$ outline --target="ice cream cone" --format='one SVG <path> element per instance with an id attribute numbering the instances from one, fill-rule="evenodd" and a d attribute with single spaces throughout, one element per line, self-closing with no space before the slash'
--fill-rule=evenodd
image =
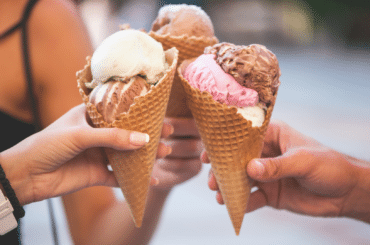
<path id="1" fill-rule="evenodd" d="M 185 35 L 181 36 L 161 35 L 152 31 L 148 33 L 148 34 L 163 45 L 164 51 L 175 46 L 179 51 L 179 57 L 178 66 L 184 60 L 194 58 L 199 56 L 204 53 L 204 48 L 218 43 L 218 39 L 215 37 L 198 37 L 192 36 L 190 37 Z M 186 98 L 184 90 L 181 84 L 179 76 L 176 72 L 169 101 L 169 104 L 167 108 L 166 115 L 167 117 L 182 118 L 193 118 L 190 110 L 186 104 Z"/>
<path id="2" fill-rule="evenodd" d="M 167 62 L 170 66 L 166 73 L 156 86 L 153 86 L 149 92 L 144 96 L 135 98 L 134 102 L 127 113 L 122 113 L 119 118 L 111 123 L 104 121 L 102 116 L 97 110 L 95 106 L 89 102 L 88 94 L 92 91 L 85 86 L 85 82 L 91 82 L 90 58 L 84 69 L 77 73 L 77 78 L 79 90 L 87 109 L 88 114 L 95 128 L 96 127 L 114 127 L 137 131 L 149 134 L 150 138 L 150 142 L 142 148 L 132 151 L 118 151 L 109 148 L 105 149 L 111 166 L 129 206 L 136 226 L 140 227 L 142 223 L 152 170 L 155 159 L 168 100 L 178 60 L 178 51 L 173 48 L 165 52 Z"/>
<path id="3" fill-rule="evenodd" d="M 237 108 L 233 106 L 228 106 L 215 101 L 208 92 L 200 92 L 200 90 L 192 87 L 182 75 L 187 66 L 196 59 L 186 60 L 178 67 L 178 73 L 186 94 L 187 104 L 191 111 L 211 162 L 212 170 L 215 176 L 223 198 L 225 203 L 236 234 L 239 234 L 243 219 L 246 210 L 251 188 L 246 171 L 246 167 L 249 161 L 260 156 L 263 145 L 264 136 L 271 117 L 275 101 L 272 102 L 267 109 L 264 124 L 260 127 L 252 127 L 252 122 L 247 120 L 237 112 Z"/>

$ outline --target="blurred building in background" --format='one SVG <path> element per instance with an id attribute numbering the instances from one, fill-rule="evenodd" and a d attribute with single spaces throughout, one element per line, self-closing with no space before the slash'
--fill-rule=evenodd
<path id="1" fill-rule="evenodd" d="M 201 6 L 210 16 L 214 24 L 216 35 L 220 40 L 241 44 L 259 43 L 271 46 L 326 46 L 336 46 L 362 48 L 370 48 L 370 2 L 359 0 L 244 0 L 210 0 L 188 1 L 140 0 L 89 0 L 80 2 L 82 13 L 89 13 L 94 16 L 94 20 L 89 20 L 87 24 L 94 25 L 89 29 L 94 29 L 95 35 L 94 42 L 99 43 L 103 38 L 118 30 L 118 24 L 129 23 L 132 28 L 149 30 L 159 8 L 166 4 L 174 4 L 183 3 Z"/>
<path id="2" fill-rule="evenodd" d="M 370 1 L 332 0 L 327 0 L 323 1 L 315 0 L 233 0 L 228 1 L 220 0 L 214 1 L 206 1 L 204 8 L 210 15 L 215 27 L 217 35 L 220 39 L 238 43 L 264 43 L 267 45 L 290 46 L 295 45 L 338 45 L 365 48 L 369 48 L 370 40 Z"/>

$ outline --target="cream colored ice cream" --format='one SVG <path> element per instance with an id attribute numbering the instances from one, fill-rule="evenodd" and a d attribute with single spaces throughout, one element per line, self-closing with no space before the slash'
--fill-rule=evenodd
<path id="1" fill-rule="evenodd" d="M 163 76 L 168 65 L 165 61 L 165 54 L 162 45 L 146 34 L 140 31 L 130 29 L 128 30 L 122 30 L 115 33 L 104 40 L 94 53 L 91 59 L 91 64 L 92 82 L 87 83 L 86 86 L 93 89 L 89 97 L 91 102 L 96 106 L 98 111 L 103 117 L 106 122 L 110 123 L 117 119 L 121 113 L 128 112 L 130 107 L 134 102 L 135 97 L 145 95 L 156 82 Z"/>
<path id="2" fill-rule="evenodd" d="M 88 87 L 92 88 L 96 87 L 99 83 L 104 83 L 111 79 L 118 80 L 125 80 L 137 75 L 145 77 L 148 83 L 153 84 L 157 82 L 163 75 L 166 69 L 165 55 L 162 45 L 146 34 L 140 31 L 128 29 L 116 32 L 104 40 L 94 53 L 91 60 L 91 69 L 93 80 L 91 84 L 87 84 Z"/>

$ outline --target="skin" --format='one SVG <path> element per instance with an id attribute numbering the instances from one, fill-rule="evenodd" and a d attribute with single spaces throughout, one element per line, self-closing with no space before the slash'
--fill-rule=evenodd
<path id="1" fill-rule="evenodd" d="M 101 147 L 107 147 L 125 151 L 137 149 L 145 145 L 145 134 L 122 129 L 110 128 L 92 128 L 87 122 L 85 116 L 85 106 L 82 104 L 72 109 L 59 119 L 43 130 L 27 138 L 11 148 L 1 153 L 1 164 L 19 200 L 21 205 L 39 201 L 49 198 L 63 195 L 88 187 L 96 185 L 102 185 L 114 187 L 118 187 L 118 184 L 112 172 L 108 170 L 107 166 L 108 162 L 104 153 Z M 169 148 L 161 143 L 158 148 L 157 157 L 163 157 L 168 154 Z M 162 130 L 162 136 L 167 137 L 173 130 L 171 125 L 165 124 Z M 133 133 L 139 133 L 142 138 Z"/>
<path id="2" fill-rule="evenodd" d="M 365 161 L 342 154 L 323 145 L 313 139 L 303 135 L 286 124 L 281 122 L 272 122 L 266 132 L 265 143 L 261 158 L 252 160 L 248 165 L 246 170 L 248 174 L 254 181 L 254 185 L 259 189 L 251 194 L 246 213 L 251 212 L 265 206 L 269 206 L 278 209 L 283 209 L 304 215 L 328 217 L 348 217 L 370 223 L 370 181 L 368 177 L 370 173 L 370 163 Z M 214 175 L 210 173 L 208 184 L 210 189 L 217 191 L 216 200 L 223 205 L 223 200 L 218 188 Z M 202 162 L 210 162 L 205 151 L 202 155 Z"/>
<path id="3" fill-rule="evenodd" d="M 29 32 L 30 58 L 32 65 L 35 93 L 38 100 L 42 126 L 45 127 L 57 119 L 73 107 L 81 103 L 81 98 L 76 87 L 76 71 L 82 69 L 86 62 L 84 58 L 92 53 L 92 48 L 85 28 L 74 5 L 69 1 L 59 1 L 41 0 L 36 5 L 28 22 Z M 1 41 L 0 50 L 0 57 L 7 57 L 7 59 L 0 59 L 0 65 L 3 69 L 2 78 L 0 85 L 0 109 L 5 112 L 25 122 L 32 122 L 32 113 L 26 89 L 26 83 L 23 66 L 22 50 L 20 44 L 21 32 L 17 31 L 7 38 Z M 23 9 L 27 1 L 21 0 L 12 1 L 5 0 L 1 3 L 0 32 L 5 30 L 20 19 Z"/>
<path id="4" fill-rule="evenodd" d="M 46 127 L 56 120 L 72 108 L 81 103 L 81 97 L 78 92 L 76 81 L 76 72 L 82 69 L 86 63 L 85 57 L 93 55 L 93 49 L 86 29 L 75 5 L 72 1 L 64 0 L 40 0 L 34 9 L 28 23 L 29 35 L 30 53 L 34 78 L 34 92 L 38 101 L 42 126 Z M 144 244 L 148 242 L 154 231 L 160 216 L 160 212 L 169 192 L 175 185 L 184 181 L 198 173 L 201 165 L 199 158 L 200 149 L 196 149 L 198 153 L 190 157 L 180 151 L 187 148 L 176 144 L 190 146 L 195 142 L 179 141 L 178 143 L 172 142 L 172 147 L 180 150 L 173 150 L 174 156 L 155 166 L 153 171 L 154 181 L 157 185 L 150 193 L 148 200 L 148 205 L 154 205 L 152 209 L 148 206 L 147 217 L 154 217 L 145 229 L 136 229 L 133 225 L 125 203 L 117 200 L 113 191 L 110 187 L 96 186 L 88 188 L 63 196 L 62 198 L 72 238 L 75 244 L 93 244 L 92 237 L 97 241 L 114 241 L 109 244 Z M 32 123 L 32 112 L 27 94 L 24 74 L 19 31 L 0 42 L 0 57 L 8 57 L 0 60 L 0 66 L 3 70 L 0 86 L 0 110 L 24 122 Z M 0 32 L 4 31 L 20 19 L 27 0 L 2 0 L 0 4 Z M 49 193 L 40 194 L 46 190 L 40 188 L 39 193 L 32 198 L 25 197 L 22 202 L 26 203 L 55 194 Z M 100 183 L 102 176 L 96 175 L 94 181 L 86 179 L 78 188 L 92 184 L 98 178 Z M 118 222 L 113 234 L 98 231 L 110 230 L 113 219 Z M 59 194 L 68 193 L 67 189 L 77 187 L 76 182 L 67 188 L 58 190 Z M 107 183 L 113 184 L 110 177 L 105 176 Z M 162 157 L 170 152 L 170 147 L 166 147 L 167 151 Z M 190 121 L 182 124 L 192 124 Z M 197 143 L 194 147 L 201 146 Z"/>

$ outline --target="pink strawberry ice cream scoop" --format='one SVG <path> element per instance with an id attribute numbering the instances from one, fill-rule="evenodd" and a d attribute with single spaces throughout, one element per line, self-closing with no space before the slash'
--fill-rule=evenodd
<path id="1" fill-rule="evenodd" d="M 228 43 L 224 42 L 205 48 L 204 53 L 207 54 L 212 54 L 216 55 L 216 63 L 221 67 L 223 71 L 233 76 L 238 83 L 244 87 L 250 88 L 256 90 L 259 95 L 259 100 L 268 106 L 274 99 L 274 97 L 280 84 L 280 80 L 279 78 L 281 74 L 277 57 L 269 50 L 265 46 L 257 44 L 252 44 L 247 46 Z"/>
<path id="2" fill-rule="evenodd" d="M 216 55 L 212 54 L 203 54 L 197 58 L 194 62 L 189 65 L 185 71 L 184 76 L 194 88 L 198 88 L 201 92 L 206 91 L 212 95 L 213 99 L 227 105 L 241 107 L 254 106 L 259 102 L 258 94 L 255 90 L 241 86 L 230 74 L 224 72 L 222 68 L 215 62 Z"/>
<path id="3" fill-rule="evenodd" d="M 266 110 L 273 102 L 278 88 L 280 84 L 279 78 L 281 74 L 276 56 L 263 45 L 255 44 L 247 46 L 228 43 L 221 43 L 205 48 L 204 53 L 188 66 L 183 74 L 184 77 L 192 87 L 197 88 L 201 91 L 207 91 L 212 95 L 213 99 L 223 104 L 237 107 L 237 113 L 241 114 L 245 119 L 251 121 L 253 127 L 261 127 L 265 119 Z"/>

